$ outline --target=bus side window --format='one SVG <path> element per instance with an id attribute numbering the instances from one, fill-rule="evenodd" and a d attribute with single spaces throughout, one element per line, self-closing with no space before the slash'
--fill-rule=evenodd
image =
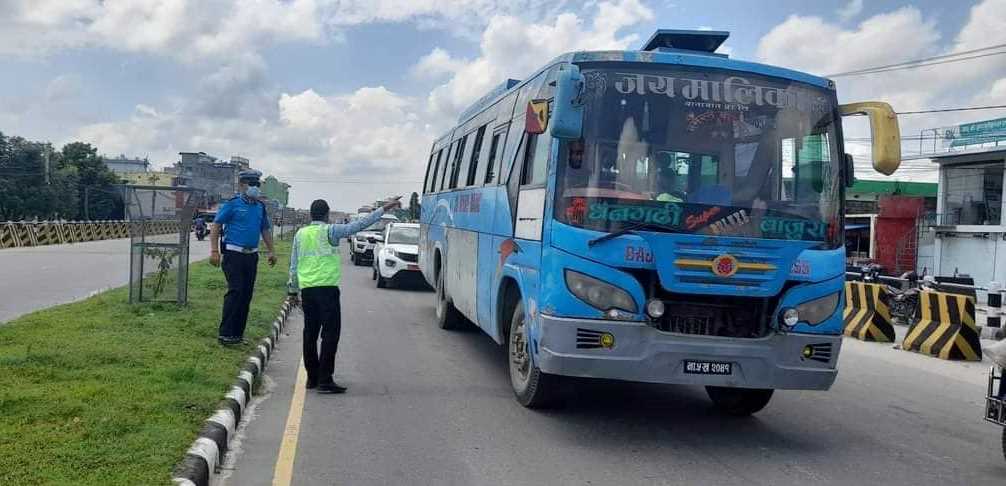
<path id="1" fill-rule="evenodd" d="M 463 159 L 464 150 L 468 136 L 466 136 L 460 139 L 454 153 L 453 162 L 451 166 L 450 188 L 452 189 L 458 187 L 458 179 Z"/>
<path id="2" fill-rule="evenodd" d="M 524 156 L 524 168 L 521 180 L 521 185 L 543 185 L 546 181 L 548 162 L 548 156 L 550 151 L 551 141 L 551 137 L 547 135 L 548 127 L 543 134 L 529 135 Z"/>
<path id="3" fill-rule="evenodd" d="M 485 174 L 483 181 L 486 185 L 495 182 L 496 174 L 498 170 L 498 163 L 501 158 L 499 155 L 501 139 L 505 131 L 498 131 L 493 134 L 485 167 Z"/>
<path id="4" fill-rule="evenodd" d="M 456 141 L 450 145 L 447 156 L 445 157 L 441 166 L 437 185 L 440 191 L 444 190 L 449 177 L 449 172 L 448 167 L 459 142 Z"/>
<path id="5" fill-rule="evenodd" d="M 437 188 L 436 186 L 437 176 L 440 173 L 441 161 L 443 154 L 443 150 L 442 148 L 436 152 L 435 156 L 435 160 L 433 161 L 429 184 L 428 192 L 436 192 Z"/>
<path id="6" fill-rule="evenodd" d="M 484 125 L 478 129 L 474 143 L 466 176 L 466 182 L 465 187 L 471 186 L 475 184 L 476 176 L 479 166 L 485 164 L 479 164 L 482 160 L 481 154 L 484 135 L 487 127 Z"/>
<path id="7" fill-rule="evenodd" d="M 430 156 L 424 181 L 423 190 L 425 194 L 432 192 L 433 184 L 432 179 L 434 178 L 437 171 L 438 157 L 439 155 L 437 151 L 433 151 Z"/>

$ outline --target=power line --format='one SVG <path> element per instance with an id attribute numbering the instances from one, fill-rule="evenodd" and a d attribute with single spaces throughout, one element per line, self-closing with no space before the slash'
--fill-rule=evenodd
<path id="1" fill-rule="evenodd" d="M 984 51 L 1006 47 L 1006 43 L 990 46 L 955 53 L 942 55 L 885 65 L 826 75 L 827 78 L 840 77 L 871 73 L 876 72 L 883 72 L 882 70 L 890 70 L 906 68 L 921 67 L 913 65 L 940 60 L 949 59 L 953 62 L 977 58 L 971 57 L 959 59 L 952 59 L 957 57 Z M 1006 53 L 1006 51 L 996 53 L 986 54 L 976 57 L 984 57 L 990 55 L 996 55 Z"/>
<path id="2" fill-rule="evenodd" d="M 330 184 L 364 184 L 371 185 L 380 184 L 384 185 L 413 184 L 422 184 L 423 180 L 407 181 L 380 181 L 358 180 L 330 179 L 322 179 L 308 178 L 302 179 L 288 178 L 284 181 L 300 183 L 312 182 Z"/>
<path id="3" fill-rule="evenodd" d="M 951 112 L 984 110 L 997 109 L 1006 109 L 1006 105 L 987 105 L 989 106 L 966 107 L 925 110 L 902 112 L 897 112 L 896 115 L 910 115 L 932 113 Z"/>

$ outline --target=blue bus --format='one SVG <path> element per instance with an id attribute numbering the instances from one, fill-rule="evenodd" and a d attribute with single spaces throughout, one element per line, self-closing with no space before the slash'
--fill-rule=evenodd
<path id="1" fill-rule="evenodd" d="M 731 415 L 750 415 L 766 406 L 775 389 L 827 390 L 835 380 L 843 330 L 844 232 L 844 190 L 853 180 L 852 158 L 843 152 L 841 116 L 857 114 L 870 117 L 875 170 L 893 174 L 901 160 L 897 120 L 889 105 L 877 101 L 838 106 L 834 82 L 805 73 L 731 59 L 715 52 L 728 32 L 659 30 L 640 51 L 574 52 L 557 57 L 524 81 L 508 79 L 461 114 L 458 125 L 432 144 L 423 188 L 419 263 L 424 277 L 435 289 L 438 326 L 449 329 L 470 321 L 508 350 L 511 383 L 517 400 L 527 408 L 553 405 L 568 376 L 704 386 L 714 406 Z"/>

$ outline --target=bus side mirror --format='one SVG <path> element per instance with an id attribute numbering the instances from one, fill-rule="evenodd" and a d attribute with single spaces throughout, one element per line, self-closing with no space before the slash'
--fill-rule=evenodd
<path id="1" fill-rule="evenodd" d="M 855 177 L 854 160 L 851 154 L 845 153 L 844 156 L 844 160 L 845 164 L 844 169 L 844 180 L 846 187 L 852 187 L 855 181 Z"/>
<path id="2" fill-rule="evenodd" d="M 839 109 L 842 116 L 856 115 L 865 115 L 869 117 L 871 127 L 873 167 L 879 172 L 886 175 L 892 175 L 898 168 L 901 161 L 901 148 L 900 133 L 896 114 L 890 105 L 884 102 L 861 102 L 841 105 Z"/>
<path id="3" fill-rule="evenodd" d="M 554 100 L 551 124 L 551 136 L 560 139 L 580 139 L 582 132 L 584 108 L 581 97 L 584 84 L 584 79 L 578 66 L 570 64 L 563 67 L 559 72 L 556 93 Z"/>

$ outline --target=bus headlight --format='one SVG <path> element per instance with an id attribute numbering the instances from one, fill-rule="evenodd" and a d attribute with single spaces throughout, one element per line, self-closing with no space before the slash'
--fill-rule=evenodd
<path id="1" fill-rule="evenodd" d="M 595 308 L 605 311 L 612 309 L 617 309 L 631 313 L 637 313 L 637 307 L 635 301 L 625 290 L 579 272 L 565 269 L 565 279 L 567 287 L 574 295 Z"/>
<path id="2" fill-rule="evenodd" d="M 840 293 L 836 292 L 801 304 L 796 307 L 796 310 L 799 314 L 800 320 L 806 322 L 811 325 L 817 325 L 823 322 L 835 312 L 839 299 Z"/>

